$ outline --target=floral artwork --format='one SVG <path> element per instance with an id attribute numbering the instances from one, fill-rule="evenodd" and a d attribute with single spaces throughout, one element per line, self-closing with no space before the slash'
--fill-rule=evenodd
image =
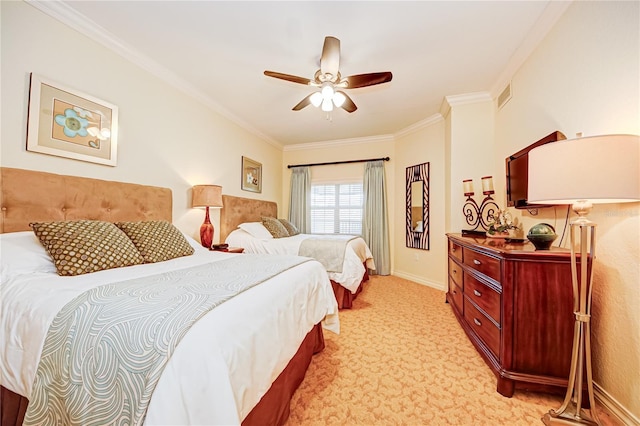
<path id="1" fill-rule="evenodd" d="M 255 161 L 243 156 L 242 159 L 242 174 L 241 187 L 243 190 L 260 193 L 262 186 L 262 165 Z"/>
<path id="2" fill-rule="evenodd" d="M 53 155 L 115 166 L 116 162 L 117 134 L 117 107 L 94 97 L 61 86 L 32 73 L 31 80 L 27 150 Z"/>

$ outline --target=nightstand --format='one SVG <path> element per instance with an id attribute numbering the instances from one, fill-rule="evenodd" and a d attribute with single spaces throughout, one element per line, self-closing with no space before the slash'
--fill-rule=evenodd
<path id="1" fill-rule="evenodd" d="M 239 247 L 226 247 L 228 248 L 220 249 L 209 249 L 212 251 L 224 252 L 233 253 L 243 253 L 244 249 L 245 248 Z"/>

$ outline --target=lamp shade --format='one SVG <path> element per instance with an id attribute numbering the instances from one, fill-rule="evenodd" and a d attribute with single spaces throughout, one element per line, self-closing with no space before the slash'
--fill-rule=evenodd
<path id="1" fill-rule="evenodd" d="M 217 185 L 195 185 L 192 189 L 192 207 L 223 207 L 222 198 L 222 187 Z"/>
<path id="2" fill-rule="evenodd" d="M 528 153 L 528 201 L 532 203 L 555 204 L 572 204 L 577 201 L 588 201 L 593 204 L 631 202 L 640 200 L 640 135 L 620 135 L 585 137 L 548 143 L 535 148 Z"/>

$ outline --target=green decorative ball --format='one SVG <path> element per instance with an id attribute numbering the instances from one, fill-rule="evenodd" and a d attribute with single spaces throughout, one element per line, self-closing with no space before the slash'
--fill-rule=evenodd
<path id="1" fill-rule="evenodd" d="M 527 239 L 536 247 L 536 250 L 549 250 L 552 244 L 557 237 L 555 230 L 551 225 L 544 223 L 540 223 L 531 227 L 527 235 Z"/>

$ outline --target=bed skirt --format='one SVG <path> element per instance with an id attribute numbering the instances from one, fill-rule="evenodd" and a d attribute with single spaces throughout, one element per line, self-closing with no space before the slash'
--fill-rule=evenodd
<path id="1" fill-rule="evenodd" d="M 312 330 L 306 336 L 298 350 L 283 371 L 274 382 L 269 390 L 242 422 L 242 426 L 267 425 L 283 425 L 288 418 L 290 413 L 290 401 L 294 393 L 301 383 L 310 364 L 313 354 L 320 352 L 325 348 L 323 331 L 320 324 L 316 324 Z M 0 386 L 0 406 L 1 418 L 0 426 L 18 426 L 22 425 L 28 402 L 26 398 Z"/>
<path id="2" fill-rule="evenodd" d="M 339 309 L 348 309 L 352 308 L 353 301 L 357 298 L 358 294 L 362 291 L 364 283 L 369 280 L 368 270 L 365 262 L 365 271 L 362 279 L 355 293 L 353 293 L 333 280 L 331 280 L 331 284 L 337 301 Z"/>

